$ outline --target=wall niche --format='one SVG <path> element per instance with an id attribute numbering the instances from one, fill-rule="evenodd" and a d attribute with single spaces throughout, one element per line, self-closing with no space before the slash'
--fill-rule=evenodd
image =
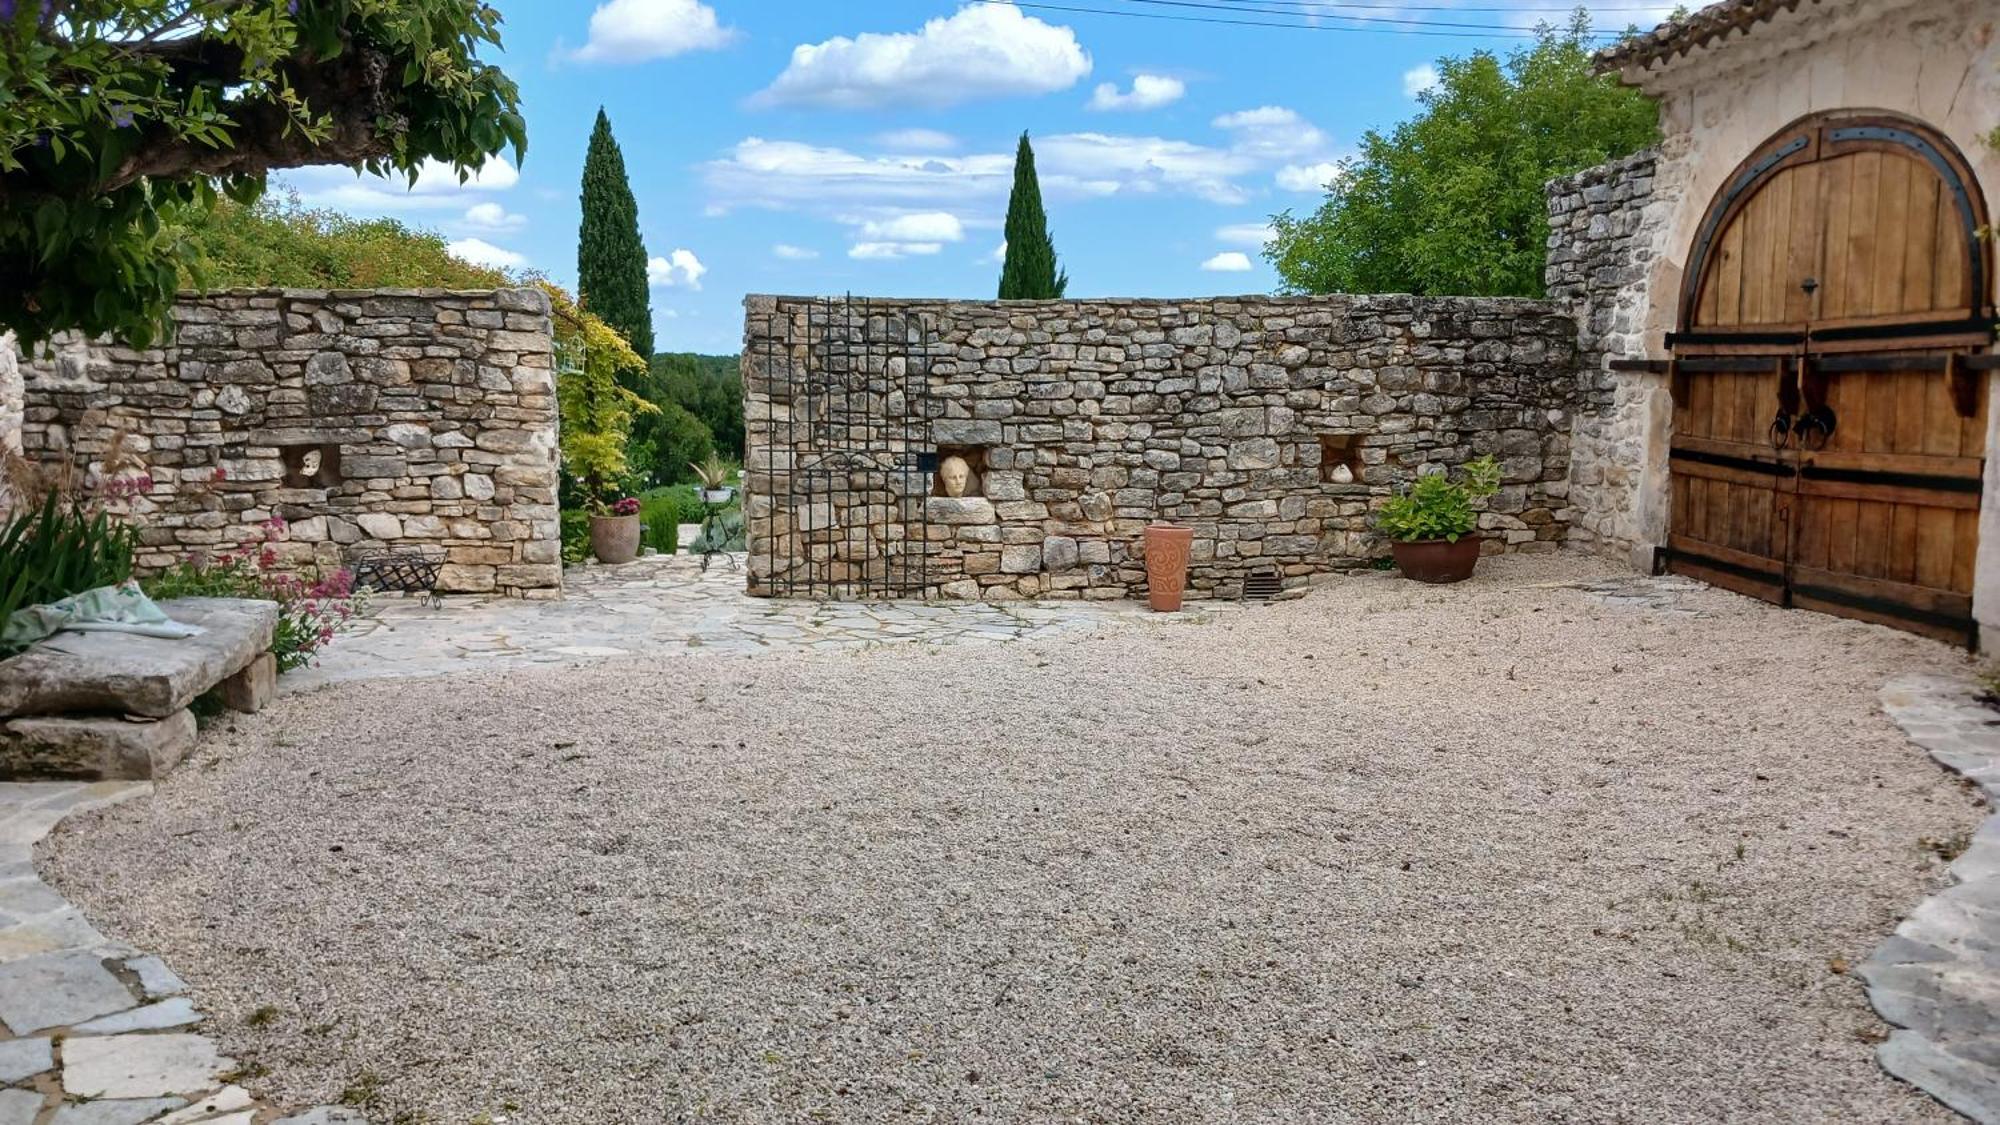
<path id="1" fill-rule="evenodd" d="M 1320 449 L 1320 480 L 1324 483 L 1342 484 L 1363 483 L 1363 465 L 1361 450 L 1361 434 L 1321 434 L 1318 438 Z"/>
<path id="2" fill-rule="evenodd" d="M 954 495 L 947 481 L 947 472 L 954 459 L 964 463 L 967 475 L 962 490 L 957 494 L 962 497 L 979 497 L 984 495 L 984 484 L 987 468 L 987 446 L 941 445 L 934 456 L 929 459 L 932 463 L 931 485 L 929 495 L 943 497 Z"/>

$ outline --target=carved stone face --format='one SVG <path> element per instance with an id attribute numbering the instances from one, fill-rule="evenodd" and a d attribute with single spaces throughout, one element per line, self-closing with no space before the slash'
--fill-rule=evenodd
<path id="1" fill-rule="evenodd" d="M 942 462 L 939 469 L 940 482 L 945 495 L 949 497 L 962 497 L 966 494 L 971 475 L 970 467 L 964 459 L 955 455 L 946 457 Z"/>
<path id="2" fill-rule="evenodd" d="M 318 475 L 322 462 L 322 452 L 316 449 L 307 451 L 300 460 L 299 474 L 304 477 L 310 478 Z"/>

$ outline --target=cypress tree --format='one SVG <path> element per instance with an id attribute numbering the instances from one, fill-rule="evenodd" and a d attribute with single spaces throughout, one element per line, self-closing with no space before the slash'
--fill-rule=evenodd
<path id="1" fill-rule="evenodd" d="M 608 117 L 600 107 L 588 147 L 582 178 L 578 263 L 578 287 L 582 305 L 622 334 L 641 358 L 649 360 L 655 349 L 647 267 L 647 255 L 639 230 L 636 201 L 631 190 L 621 151 L 613 135 Z"/>
<path id="2" fill-rule="evenodd" d="M 999 299 L 1049 299 L 1063 297 L 1068 280 L 1066 272 L 1059 270 L 1055 251 L 1049 234 L 1028 134 L 1024 132 L 1020 138 L 1015 168 L 1015 176 L 1005 223 L 1006 252 L 998 291 Z"/>

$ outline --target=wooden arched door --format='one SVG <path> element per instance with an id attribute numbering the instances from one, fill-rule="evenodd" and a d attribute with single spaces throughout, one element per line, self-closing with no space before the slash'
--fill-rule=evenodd
<path id="1" fill-rule="evenodd" d="M 1993 342 L 1992 269 L 1984 201 L 1966 161 L 1948 141 L 1917 122 L 1876 113 L 1818 115 L 1790 126 L 1740 165 L 1711 205 L 1692 245 L 1680 303 L 1680 329 L 1670 336 L 1674 404 L 1668 568 L 1771 601 L 1882 622 L 1967 644 L 1975 642 L 1971 597 L 1983 474 L 1987 402 L 1983 380 L 1961 362 Z"/>

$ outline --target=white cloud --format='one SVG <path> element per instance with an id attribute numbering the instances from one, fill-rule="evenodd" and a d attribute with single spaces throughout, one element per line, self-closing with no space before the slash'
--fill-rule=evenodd
<path id="1" fill-rule="evenodd" d="M 955 136 L 941 131 L 922 128 L 911 128 L 880 133 L 874 138 L 877 144 L 884 148 L 894 151 L 922 152 L 947 151 L 957 148 L 959 143 Z"/>
<path id="2" fill-rule="evenodd" d="M 527 268 L 528 260 L 525 256 L 476 238 L 466 238 L 449 243 L 447 249 L 450 254 L 474 265 L 500 269 L 517 270 Z"/>
<path id="3" fill-rule="evenodd" d="M 1330 137 L 1292 109 L 1276 106 L 1265 106 L 1219 116 L 1211 123 L 1215 127 L 1235 134 L 1232 149 L 1265 160 L 1294 160 L 1323 154 L 1330 146 Z"/>
<path id="4" fill-rule="evenodd" d="M 1086 196 L 1102 196 L 1123 193 L 1181 192 L 1220 203 L 1242 203 L 1248 194 L 1233 179 L 1256 169 L 1257 159 L 1246 153 L 1164 138 L 1081 133 L 1052 136 L 1035 141 L 1038 167 L 1044 187 Z"/>
<path id="5" fill-rule="evenodd" d="M 1285 165 L 1274 174 L 1277 185 L 1284 190 L 1298 192 L 1323 192 L 1328 184 L 1341 177 L 1341 169 L 1337 163 L 1329 161 L 1303 165 Z"/>
<path id="6" fill-rule="evenodd" d="M 788 67 L 751 102 L 756 105 L 807 105 L 851 109 L 916 103 L 940 107 L 980 98 L 1050 93 L 1070 87 L 1090 72 L 1092 62 L 1069 27 L 1049 25 L 1009 4 L 968 4 L 950 17 L 931 19 L 916 33 L 866 33 L 795 46 Z"/>
<path id="7" fill-rule="evenodd" d="M 1217 254 L 1202 262 L 1200 268 L 1205 271 L 1216 272 L 1248 272 L 1254 267 L 1247 255 L 1239 251 L 1226 251 Z"/>
<path id="8" fill-rule="evenodd" d="M 1426 63 L 1405 71 L 1402 77 L 1403 91 L 1406 97 L 1415 98 L 1436 86 L 1441 79 L 1435 65 Z"/>
<path id="9" fill-rule="evenodd" d="M 861 242 L 852 246 L 848 252 L 850 258 L 861 260 L 892 260 L 914 255 L 935 255 L 943 249 L 942 244 L 935 242 Z"/>
<path id="10" fill-rule="evenodd" d="M 667 287 L 682 285 L 698 291 L 701 287 L 700 280 L 707 270 L 694 253 L 685 249 L 674 249 L 669 256 L 655 256 L 648 260 L 648 280 L 652 286 Z"/>
<path id="11" fill-rule="evenodd" d="M 772 247 L 772 254 L 780 259 L 797 261 L 817 259 L 820 255 L 818 251 L 789 244 L 779 243 Z"/>
<path id="12" fill-rule="evenodd" d="M 1261 224 L 1252 223 L 1226 225 L 1215 230 L 1215 237 L 1223 243 L 1261 248 L 1275 236 L 1275 230 L 1267 223 Z"/>
<path id="13" fill-rule="evenodd" d="M 1004 239 L 992 252 L 986 260 L 996 264 L 1004 264 L 1006 256 L 1008 244 Z"/>
<path id="14" fill-rule="evenodd" d="M 1115 83 L 1102 83 L 1095 88 L 1087 108 L 1100 111 L 1143 110 L 1161 107 L 1180 99 L 1185 94 L 1186 86 L 1181 80 L 1170 77 L 1140 74 L 1134 77 L 1129 92 L 1121 93 Z"/>
<path id="15" fill-rule="evenodd" d="M 590 18 L 588 42 L 570 56 L 583 62 L 633 63 L 726 46 L 738 37 L 738 31 L 720 24 L 713 8 L 696 0 L 612 0 L 597 7 Z"/>
<path id="16" fill-rule="evenodd" d="M 921 212 L 899 215 L 888 219 L 864 221 L 861 225 L 861 235 L 864 240 L 879 241 L 927 243 L 932 242 L 957 242 L 964 238 L 963 223 L 955 216 L 946 212 Z"/>
<path id="17" fill-rule="evenodd" d="M 509 212 L 500 202 L 487 201 L 475 204 L 466 210 L 462 219 L 468 226 L 489 231 L 504 231 L 517 229 L 526 224 L 525 216 Z"/>

